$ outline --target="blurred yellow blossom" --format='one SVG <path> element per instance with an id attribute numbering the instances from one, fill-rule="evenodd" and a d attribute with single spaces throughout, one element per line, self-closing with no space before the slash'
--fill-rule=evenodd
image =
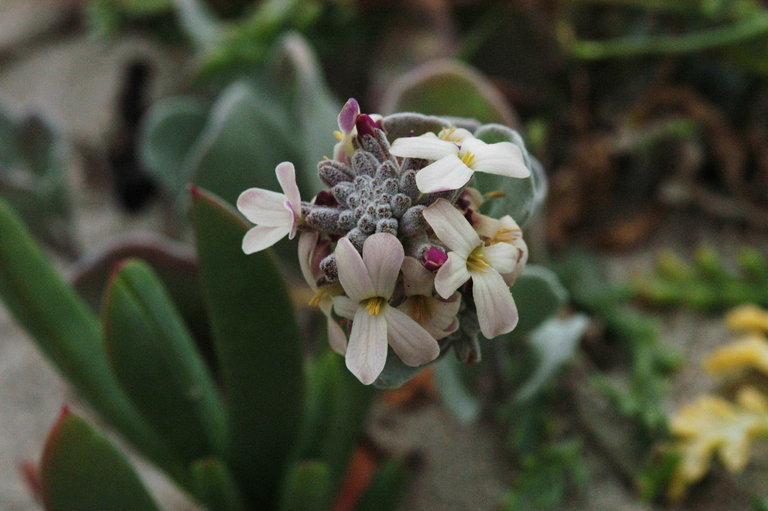
<path id="1" fill-rule="evenodd" d="M 713 454 L 717 452 L 723 465 L 731 472 L 737 472 L 743 469 L 748 462 L 750 442 L 756 437 L 768 434 L 768 399 L 754 388 L 744 387 L 738 391 L 735 404 L 714 395 L 703 395 L 693 403 L 683 408 L 670 420 L 671 433 L 679 439 L 673 449 L 680 454 L 681 459 L 671 480 L 668 492 L 670 500 L 678 500 L 683 497 L 688 486 L 702 478 L 706 473 Z"/>
<path id="2" fill-rule="evenodd" d="M 768 339 L 758 334 L 750 334 L 735 341 L 717 350 L 706 358 L 703 363 L 704 368 L 712 375 L 721 375 L 749 369 L 756 369 L 768 375 Z"/>
<path id="3" fill-rule="evenodd" d="M 725 321 L 729 328 L 736 330 L 768 333 L 768 312 L 755 305 L 750 304 L 734 308 L 726 315 Z"/>

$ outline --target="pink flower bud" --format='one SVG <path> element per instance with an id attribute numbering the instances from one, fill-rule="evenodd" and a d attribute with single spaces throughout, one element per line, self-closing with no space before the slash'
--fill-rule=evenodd
<path id="1" fill-rule="evenodd" d="M 442 250 L 433 246 L 424 253 L 424 267 L 431 271 L 435 271 L 441 267 L 448 259 L 447 254 Z"/>
<path id="2" fill-rule="evenodd" d="M 377 128 L 376 122 L 367 114 L 361 114 L 357 116 L 356 122 L 357 132 L 359 137 L 360 137 L 366 134 L 373 136 L 375 131 Z"/>

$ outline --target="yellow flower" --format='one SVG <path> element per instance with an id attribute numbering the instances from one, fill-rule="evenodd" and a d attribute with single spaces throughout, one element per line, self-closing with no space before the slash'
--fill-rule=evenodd
<path id="1" fill-rule="evenodd" d="M 705 370 L 714 375 L 720 375 L 754 368 L 768 375 L 768 340 L 759 334 L 750 334 L 719 349 L 706 358 L 703 363 Z"/>
<path id="2" fill-rule="evenodd" d="M 733 309 L 726 315 L 726 323 L 730 329 L 737 330 L 755 332 L 763 332 L 768 333 L 768 312 L 755 305 L 744 305 Z"/>
<path id="3" fill-rule="evenodd" d="M 668 492 L 671 500 L 678 500 L 683 497 L 688 486 L 702 478 L 707 472 L 712 455 L 716 452 L 725 468 L 732 472 L 741 471 L 748 462 L 750 442 L 757 436 L 768 434 L 768 399 L 754 388 L 744 387 L 738 393 L 735 404 L 717 396 L 707 395 L 701 396 L 698 400 L 679 411 L 670 424 L 672 434 L 679 438 L 673 449 L 681 455 L 681 460 L 672 478 Z"/>

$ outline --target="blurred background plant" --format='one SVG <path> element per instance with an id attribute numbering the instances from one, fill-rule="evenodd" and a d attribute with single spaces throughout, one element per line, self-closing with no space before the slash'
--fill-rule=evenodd
<path id="1" fill-rule="evenodd" d="M 768 7 L 756 0 L 525 0 L 397 1 L 93 0 L 74 3 L 58 30 L 67 37 L 88 28 L 106 48 L 134 37 L 148 38 L 182 64 L 170 87 L 160 87 L 167 63 L 142 48 L 123 64 L 109 101 L 115 111 L 110 133 L 100 133 L 84 144 L 73 116 L 40 115 L 5 107 L 0 118 L 0 192 L 39 239 L 68 259 L 78 299 L 64 286 L 55 288 L 87 318 L 89 342 L 103 351 L 96 321 L 79 300 L 96 310 L 123 291 L 166 288 L 152 297 L 133 296 L 132 302 L 160 298 L 186 326 L 184 353 L 194 352 L 210 386 L 228 391 L 211 301 L 201 299 L 207 285 L 204 257 L 189 244 L 200 220 L 185 185 L 192 183 L 232 203 L 241 190 L 254 186 L 271 188 L 274 164 L 289 159 L 297 164 L 301 189 L 318 191 L 314 165 L 331 151 L 338 109 L 346 97 L 357 97 L 369 112 L 413 111 L 507 125 L 520 132 L 539 172 L 522 195 L 488 201 L 523 223 L 533 263 L 514 288 L 521 315 L 520 328 L 499 343 L 483 343 L 483 363 L 468 367 L 447 356 L 388 399 L 407 407 L 418 393 L 435 393 L 463 424 L 490 425 L 504 434 L 506 509 L 589 509 L 590 487 L 604 465 L 617 474 L 622 495 L 640 494 L 635 509 L 654 509 L 681 460 L 658 450 L 679 431 L 670 415 L 681 373 L 687 374 L 691 353 L 680 339 L 691 333 L 671 330 L 681 314 L 707 326 L 708 314 L 748 302 L 766 306 L 766 229 L 768 225 L 768 52 Z M 324 340 L 305 332 L 293 357 L 310 356 L 290 381 L 303 382 L 300 428 L 290 433 L 297 443 L 276 480 L 263 486 L 288 510 L 288 495 L 305 486 L 320 509 L 348 498 L 343 489 L 352 447 L 359 444 L 371 395 L 346 381 L 338 359 L 317 350 Z M 243 481 L 229 473 L 232 452 L 217 446 L 215 413 L 201 413 L 188 421 L 208 446 L 183 458 L 183 471 L 171 464 L 180 455 L 154 455 L 105 410 L 81 387 L 89 402 L 145 455 L 176 476 L 178 483 L 213 508 L 240 505 Z M 162 235 L 114 236 L 106 246 L 94 247 L 78 239 L 80 216 L 72 214 L 73 192 L 65 178 L 71 151 L 83 158 L 89 187 L 111 183 L 114 197 L 132 219 L 160 208 Z M 118 475 L 127 472 L 118 454 L 76 416 L 65 414 L 48 442 L 102 452 Z M 358 505 L 383 510 L 381 496 L 403 487 L 403 460 L 385 463 Z M 706 488 L 724 488 L 729 506 L 753 495 L 718 471 L 689 491 L 691 509 L 707 509 Z M 647 258 L 615 267 L 618 249 L 646 254 L 673 244 L 679 254 L 692 253 L 704 238 L 707 247 L 689 258 L 662 251 L 653 269 Z M 287 295 L 298 305 L 298 323 L 313 333 L 318 320 L 303 306 L 306 294 L 289 271 Z M 8 304 L 13 313 L 46 296 L 43 279 Z M 11 65 L 24 60 L 27 51 L 0 49 L 0 58 Z M 24 325 L 59 325 L 63 318 L 21 318 Z M 4 264 L 5 291 L 22 284 Z M 116 263 L 130 258 L 146 260 L 152 271 L 133 261 L 112 276 Z M 295 251 L 287 240 L 276 247 L 277 255 Z M 62 451 L 61 468 L 78 451 Z M 100 371 L 112 371 L 113 362 L 104 357 Z M 133 385 L 109 376 L 113 388 Z M 46 478 L 72 469 L 63 468 L 40 473 Z M 138 394 L 125 397 L 138 403 L 152 402 Z M 45 347 L 53 361 L 66 355 Z M 77 363 L 64 374 L 81 374 Z M 145 281 L 134 289 L 131 277 Z"/>

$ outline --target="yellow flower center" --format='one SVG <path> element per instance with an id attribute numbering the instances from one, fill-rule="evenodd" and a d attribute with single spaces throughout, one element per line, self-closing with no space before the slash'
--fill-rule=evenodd
<path id="1" fill-rule="evenodd" d="M 483 252 L 483 247 L 484 246 L 480 245 L 473 250 L 470 254 L 467 259 L 467 266 L 470 271 L 476 271 L 482 273 L 486 273 L 486 268 L 491 267 L 485 260 Z"/>
<path id="2" fill-rule="evenodd" d="M 386 298 L 380 297 L 373 297 L 363 301 L 364 307 L 367 312 L 372 316 L 376 316 L 380 314 L 387 302 Z"/>
<path id="3" fill-rule="evenodd" d="M 456 131 L 456 127 L 452 125 L 452 126 L 444 128 L 439 132 L 438 136 L 441 140 L 450 141 L 455 141 L 454 136 Z"/>
<path id="4" fill-rule="evenodd" d="M 500 228 L 496 233 L 492 239 L 490 244 L 493 244 L 501 242 L 510 243 L 518 239 L 521 231 L 520 229 L 506 228 Z"/>
<path id="5" fill-rule="evenodd" d="M 334 136 L 338 141 L 342 141 L 343 137 L 342 131 L 336 130 L 332 132 Z"/>
<path id="6" fill-rule="evenodd" d="M 328 285 L 318 288 L 314 295 L 310 300 L 308 304 L 313 307 L 318 307 L 320 303 L 327 299 L 341 294 L 340 286 L 336 285 Z"/>
<path id="7" fill-rule="evenodd" d="M 466 151 L 468 152 L 463 152 L 461 155 L 461 161 L 467 166 L 471 168 L 475 158 L 475 156 L 473 153 Z"/>

